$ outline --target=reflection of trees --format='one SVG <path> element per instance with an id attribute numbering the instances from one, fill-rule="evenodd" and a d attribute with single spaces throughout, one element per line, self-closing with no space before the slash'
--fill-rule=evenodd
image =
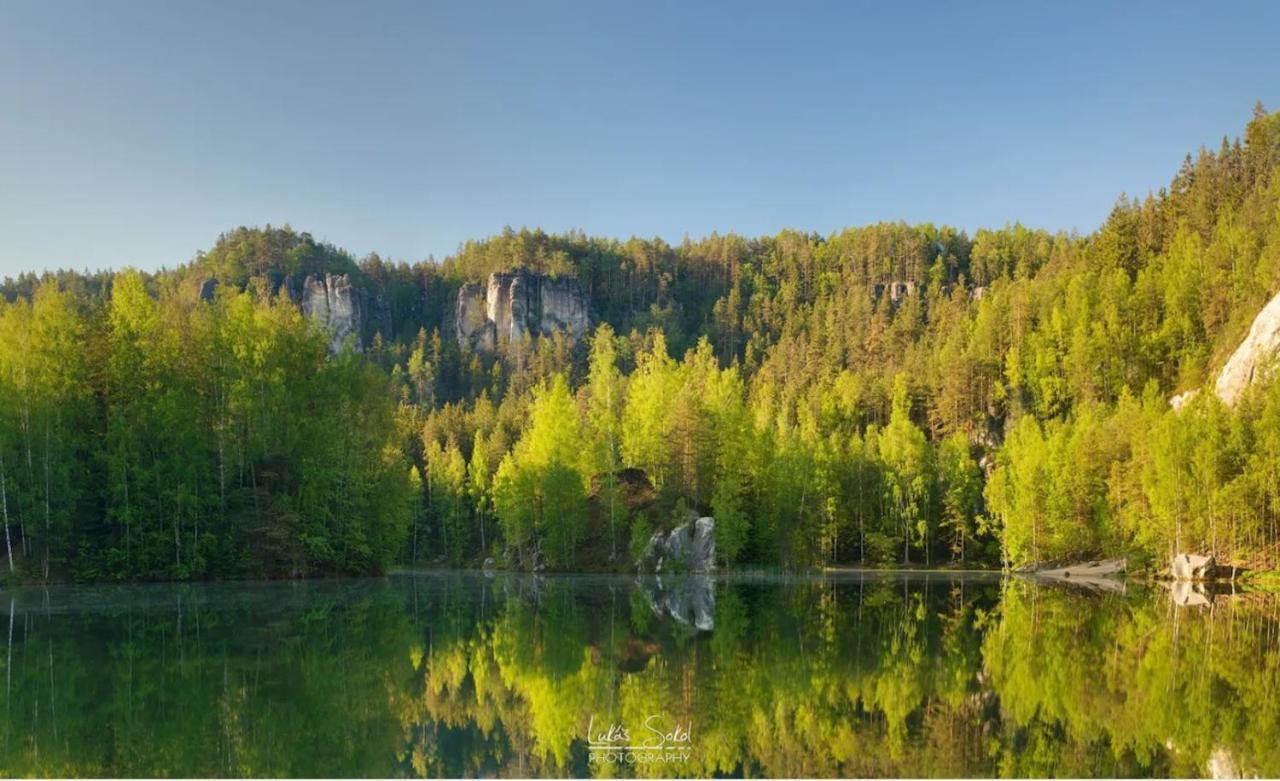
<path id="1" fill-rule="evenodd" d="M 628 580 L 429 576 L 363 583 L 125 589 L 92 603 L 62 604 L 37 592 L 15 600 L 13 640 L 3 655 L 6 700 L 0 714 L 0 775 L 398 775 L 415 776 L 614 775 L 927 776 L 1204 774 L 1212 756 L 1245 772 L 1274 775 L 1280 767 L 1280 656 L 1276 598 L 1217 603 L 1211 610 L 1176 610 L 1156 595 L 1084 595 L 1022 583 L 858 581 L 716 582 L 713 631 L 700 631 L 654 609 L 643 585 Z M 587 725 L 620 721 L 638 735 L 646 717 L 692 724 L 693 751 L 685 764 L 603 766 L 588 762 Z"/>
<path id="2" fill-rule="evenodd" d="M 422 694 L 415 698 L 409 735 L 421 724 L 456 726 L 466 722 L 485 734 L 502 734 L 504 745 L 456 741 L 445 750 L 474 750 L 485 754 L 448 768 L 452 772 L 475 772 L 616 775 L 700 775 L 744 773 L 784 776 L 905 774 L 932 767 L 940 772 L 985 773 L 992 769 L 982 737 L 984 704 L 975 685 L 978 654 L 974 600 L 941 585 L 928 591 L 903 590 L 899 581 L 880 581 L 861 588 L 809 582 L 782 588 L 766 585 L 723 586 L 715 599 L 715 631 L 699 636 L 677 620 L 655 620 L 648 598 L 635 599 L 630 585 L 614 582 L 589 598 L 562 580 L 547 584 L 535 595 L 506 596 L 501 610 L 482 628 L 432 651 L 422 665 Z M 585 738 L 588 722 L 621 721 L 636 735 L 652 714 L 693 725 L 694 746 L 687 764 L 608 767 L 587 764 Z M 931 736 L 926 745 L 917 745 L 922 730 Z M 416 768 L 421 772 L 439 772 L 444 768 Z"/>
<path id="3" fill-rule="evenodd" d="M 398 596 L 384 583 L 303 585 L 143 587 L 95 591 L 109 596 L 87 605 L 73 592 L 25 592 L 12 609 L 15 627 L 8 653 L 0 655 L 8 685 L 0 717 L 0 776 L 362 776 L 397 753 L 397 724 L 382 695 L 389 686 L 402 687 L 407 667 L 397 659 L 412 636 Z"/>
<path id="4" fill-rule="evenodd" d="M 1243 771 L 1273 776 L 1280 767 L 1280 655 L 1277 651 L 1277 599 L 1259 595 L 1201 610 L 1176 609 L 1162 599 L 1090 598 L 1015 582 L 1004 593 L 998 625 L 984 639 L 983 658 L 1006 714 L 1003 769 L 1015 775 L 1205 775 L 1211 755 L 1228 756 Z"/>
<path id="5" fill-rule="evenodd" d="M 492 763 L 456 766 L 553 775 L 701 775 L 746 773 L 778 776 L 1203 774 L 1211 752 L 1226 752 L 1239 767 L 1264 771 L 1276 768 L 1276 623 L 1256 607 L 1238 605 L 1209 612 L 1167 615 L 1164 603 L 1140 597 L 1082 595 L 1019 583 L 1009 584 L 998 603 L 995 585 L 944 583 L 924 587 L 884 579 L 860 584 L 802 583 L 783 588 L 752 584 L 718 585 L 714 632 L 699 636 L 678 622 L 656 620 L 647 600 L 614 585 L 608 594 L 564 600 L 565 581 L 544 588 L 536 597 L 510 595 L 485 627 L 468 637 L 469 663 L 490 693 L 478 697 L 443 648 L 439 676 L 453 675 L 455 698 L 447 703 L 425 700 L 415 717 L 430 723 L 459 718 L 503 735 Z M 694 747 L 687 765 L 603 767 L 587 764 L 584 739 L 588 722 L 617 719 L 632 727 L 654 712 L 693 723 Z M 433 666 L 422 685 L 435 687 Z"/>

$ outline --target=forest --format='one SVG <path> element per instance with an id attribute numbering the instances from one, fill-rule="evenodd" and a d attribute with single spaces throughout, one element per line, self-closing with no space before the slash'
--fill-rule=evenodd
<path id="1" fill-rule="evenodd" d="M 1053 233 L 1016 224 L 968 233 L 945 226 L 884 223 L 823 235 L 790 231 L 756 239 L 727 234 L 680 242 L 510 230 L 461 246 L 451 258 L 411 263 L 352 255 L 289 227 L 237 228 L 189 262 L 153 273 L 60 271 L 23 275 L 0 286 L 0 504 L 5 540 L 3 578 L 113 580 L 275 577 L 381 572 L 396 566 L 494 566 L 521 569 L 630 571 L 653 531 L 711 514 L 722 566 L 797 569 L 838 564 L 1006 567 L 1074 557 L 1124 555 L 1137 567 L 1161 567 L 1173 552 L 1202 552 L 1251 569 L 1280 569 L 1280 383 L 1258 378 L 1232 406 L 1203 391 L 1175 410 L 1171 397 L 1208 386 L 1280 283 L 1280 116 L 1258 106 L 1242 137 L 1188 156 L 1168 186 L 1138 199 L 1121 196 L 1103 224 L 1091 234 Z M 564 333 L 507 343 L 490 354 L 460 345 L 451 329 L 460 286 L 515 269 L 578 280 L 591 305 L 591 333 L 576 341 Z M 357 341 L 333 352 L 326 331 L 298 310 L 298 290 L 311 275 L 346 275 L 366 303 Z"/>

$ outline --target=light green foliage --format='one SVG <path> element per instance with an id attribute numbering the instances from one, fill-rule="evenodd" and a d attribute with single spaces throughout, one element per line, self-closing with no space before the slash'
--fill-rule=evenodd
<path id="1" fill-rule="evenodd" d="M 656 486 L 662 487 L 672 473 L 671 456 L 672 431 L 674 423 L 671 413 L 679 382 L 676 366 L 668 355 L 665 337 L 659 332 L 654 337 L 651 350 L 639 356 L 636 370 L 629 379 L 627 404 L 623 414 L 621 426 L 623 459 L 625 463 L 644 470 Z"/>
<path id="2" fill-rule="evenodd" d="M 557 567 L 568 567 L 583 536 L 587 515 L 585 470 L 590 467 L 592 452 L 584 446 L 583 429 L 565 378 L 558 375 L 549 385 L 538 390 L 531 405 L 529 426 L 511 454 L 505 457 L 494 478 L 495 507 L 509 542 L 522 558 L 540 548 L 548 562 Z"/>
<path id="3" fill-rule="evenodd" d="M 933 525 L 931 514 L 931 452 L 924 433 L 911 421 L 907 379 L 900 374 L 895 382 L 892 410 L 889 423 L 879 437 L 879 452 L 886 470 L 885 482 L 887 502 L 896 516 L 903 540 L 903 563 L 910 563 L 910 548 L 913 540 L 922 544 L 927 552 Z"/>
<path id="4" fill-rule="evenodd" d="M 950 549 L 956 559 L 964 561 L 966 544 L 972 540 L 976 532 L 974 519 L 977 515 L 982 489 L 982 474 L 971 454 L 971 447 L 967 437 L 960 432 L 949 436 L 940 443 L 938 457 L 938 476 L 940 481 L 943 505 L 942 523 L 951 539 Z"/>
<path id="5" fill-rule="evenodd" d="M 15 574 L 20 576 L 157 577 L 371 570 L 386 565 L 389 550 L 421 560 L 476 563 L 495 549 L 567 567 L 619 567 L 631 514 L 664 525 L 677 502 L 721 518 L 724 560 L 773 565 L 967 561 L 1010 564 L 1062 556 L 1127 555 L 1150 562 L 1193 548 L 1254 568 L 1280 567 L 1280 415 L 1274 381 L 1258 383 L 1230 410 L 1212 400 L 1213 377 L 1263 304 L 1280 289 L 1280 118 L 1258 109 L 1241 141 L 1189 158 L 1168 188 L 1141 200 L 1120 198 L 1099 230 L 1084 236 L 1010 226 L 968 234 L 946 226 L 884 223 L 819 235 L 788 231 L 755 239 L 716 235 L 674 246 L 657 239 L 620 241 L 521 229 L 467 244 L 441 264 L 361 260 L 288 228 L 236 229 L 189 265 L 156 274 L 56 274 L 7 281 L 0 311 L 0 490 Z M 565 332 L 523 339 L 492 354 L 459 344 L 440 324 L 452 322 L 460 286 L 516 268 L 576 282 L 586 294 L 596 333 L 576 342 Z M 324 334 L 299 314 L 296 295 L 308 275 L 345 274 L 368 306 L 360 334 L 365 353 L 328 356 Z M 412 524 L 410 464 L 417 467 L 428 502 Z M 1175 393 L 1199 389 L 1199 398 L 1175 415 L 1166 404 Z"/>

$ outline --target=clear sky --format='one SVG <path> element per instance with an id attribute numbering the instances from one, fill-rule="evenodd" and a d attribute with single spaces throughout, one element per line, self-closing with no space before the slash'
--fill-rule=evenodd
<path id="1" fill-rule="evenodd" d="M 0 0 L 0 275 L 52 267 L 170 266 L 185 261 L 235 225 L 288 224 L 353 251 L 412 261 L 451 254 L 461 242 L 512 226 L 679 239 L 719 231 L 759 235 L 790 227 L 821 232 L 881 220 L 931 221 L 972 229 L 1015 221 L 1052 229 L 1093 230 L 1122 191 L 1138 195 L 1167 184 L 1187 152 L 1241 133 L 1256 100 L 1280 108 L 1280 3 L 1135 2 L 1069 3 L 699 3 L 689 0 L 358 3 Z"/>

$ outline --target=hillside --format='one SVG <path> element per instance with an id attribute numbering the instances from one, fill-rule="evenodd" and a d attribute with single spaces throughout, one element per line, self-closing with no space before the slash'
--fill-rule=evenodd
<path id="1" fill-rule="evenodd" d="M 1252 382 L 1229 407 L 1213 394 L 1216 378 L 1280 283 L 1280 116 L 1257 109 L 1242 138 L 1188 157 L 1168 187 L 1138 200 L 1121 197 L 1103 226 L 1086 237 L 1011 226 L 968 234 L 943 226 L 883 223 L 821 236 L 789 231 L 770 237 L 717 236 L 682 243 L 510 230 L 464 246 L 444 262 L 408 264 L 352 255 L 288 228 L 235 229 L 191 262 L 157 274 L 53 274 L 6 281 L 0 320 L 0 461 L 14 571 L 101 579 L 378 570 L 395 561 L 477 563 L 489 556 L 512 567 L 622 568 L 653 532 L 692 514 L 713 514 L 722 561 L 799 566 L 836 563 L 1020 563 L 1088 554 L 1115 554 L 1162 562 L 1174 551 L 1208 552 L 1251 567 L 1280 567 L 1280 383 Z M 481 349 L 457 332 L 459 291 L 509 271 L 577 283 L 589 314 L 590 334 L 577 340 L 555 329 Z M 345 341 L 316 326 L 309 289 L 331 298 L 340 278 L 352 333 Z M 619 500 L 621 470 L 642 470 L 652 494 L 645 502 Z M 1204 387 L 1189 401 L 1175 412 L 1168 399 Z"/>

